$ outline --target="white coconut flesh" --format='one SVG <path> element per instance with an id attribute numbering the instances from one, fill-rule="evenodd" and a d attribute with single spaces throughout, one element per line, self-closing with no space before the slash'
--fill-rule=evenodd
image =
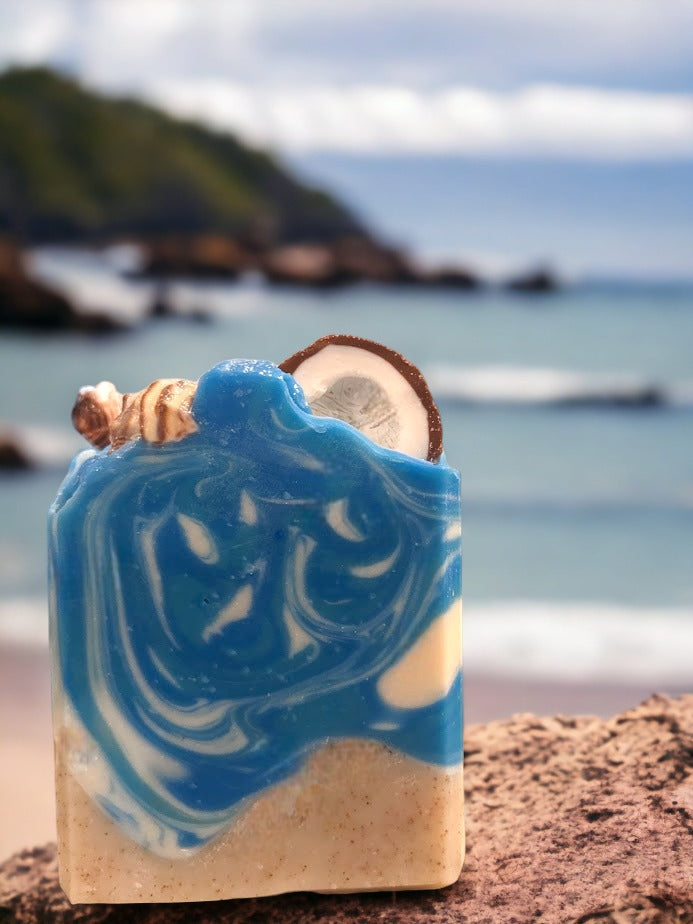
<path id="1" fill-rule="evenodd" d="M 316 416 L 333 417 L 349 423 L 377 444 L 422 459 L 426 459 L 429 447 L 429 414 L 412 386 L 396 367 L 374 352 L 354 346 L 331 344 L 301 362 L 293 374 L 305 393 L 307 402 Z"/>

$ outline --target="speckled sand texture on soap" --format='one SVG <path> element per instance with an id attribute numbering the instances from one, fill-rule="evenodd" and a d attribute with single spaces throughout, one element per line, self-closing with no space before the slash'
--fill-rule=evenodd
<path id="1" fill-rule="evenodd" d="M 66 750 L 58 745 L 57 785 L 61 883 L 73 902 L 134 902 L 187 901 L 268 895 L 295 890 L 375 890 L 399 888 L 430 888 L 448 885 L 458 879 L 464 853 L 462 768 L 448 769 L 417 761 L 376 742 L 345 740 L 330 743 L 312 755 L 300 773 L 260 795 L 216 841 L 180 861 L 161 858 L 135 844 L 94 804 L 67 770 L 61 756 Z"/>

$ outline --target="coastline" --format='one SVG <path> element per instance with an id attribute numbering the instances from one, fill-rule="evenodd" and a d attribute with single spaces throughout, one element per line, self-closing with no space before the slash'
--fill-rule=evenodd
<path id="1" fill-rule="evenodd" d="M 22 847 L 55 839 L 53 752 L 50 703 L 49 653 L 47 649 L 4 645 L 0 650 L 0 811 L 5 822 L 0 829 L 0 861 Z M 654 692 L 666 692 L 674 695 L 686 691 L 677 687 L 654 691 L 646 683 L 619 685 L 517 680 L 465 672 L 465 727 L 520 713 L 611 716 L 637 704 Z"/>

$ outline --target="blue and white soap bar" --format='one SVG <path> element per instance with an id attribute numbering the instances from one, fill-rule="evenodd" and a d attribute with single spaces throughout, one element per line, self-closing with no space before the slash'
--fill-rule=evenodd
<path id="1" fill-rule="evenodd" d="M 49 514 L 50 597 L 60 877 L 72 902 L 186 901 L 254 896 L 297 890 L 351 890 L 441 887 L 458 879 L 463 855 L 460 503 L 458 474 L 444 462 L 439 424 L 417 380 L 401 364 L 390 382 L 391 350 L 351 338 L 330 338 L 278 367 L 264 361 L 234 360 L 218 364 L 195 383 L 167 379 L 124 398 L 106 383 L 80 394 L 74 421 L 99 446 L 76 457 Z M 435 462 L 387 446 L 387 441 L 427 455 Z"/>

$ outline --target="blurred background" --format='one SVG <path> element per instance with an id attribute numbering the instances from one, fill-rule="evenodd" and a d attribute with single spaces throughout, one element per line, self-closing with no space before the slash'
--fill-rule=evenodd
<path id="1" fill-rule="evenodd" d="M 0 9 L 0 665 L 0 853 L 53 836 L 45 561 L 45 513 L 81 439 L 70 428 L 70 409 L 79 386 L 110 378 L 123 393 L 159 377 L 196 377 L 224 357 L 245 356 L 280 360 L 327 332 L 346 332 L 381 340 L 421 366 L 441 406 L 448 461 L 463 472 L 466 721 L 486 721 L 520 711 L 612 714 L 657 691 L 691 690 L 693 669 L 693 7 L 688 0 L 633 0 L 560 4 L 537 0 L 412 0 L 326 4 L 310 0 L 262 4 L 174 0 L 26 0 Z"/>

